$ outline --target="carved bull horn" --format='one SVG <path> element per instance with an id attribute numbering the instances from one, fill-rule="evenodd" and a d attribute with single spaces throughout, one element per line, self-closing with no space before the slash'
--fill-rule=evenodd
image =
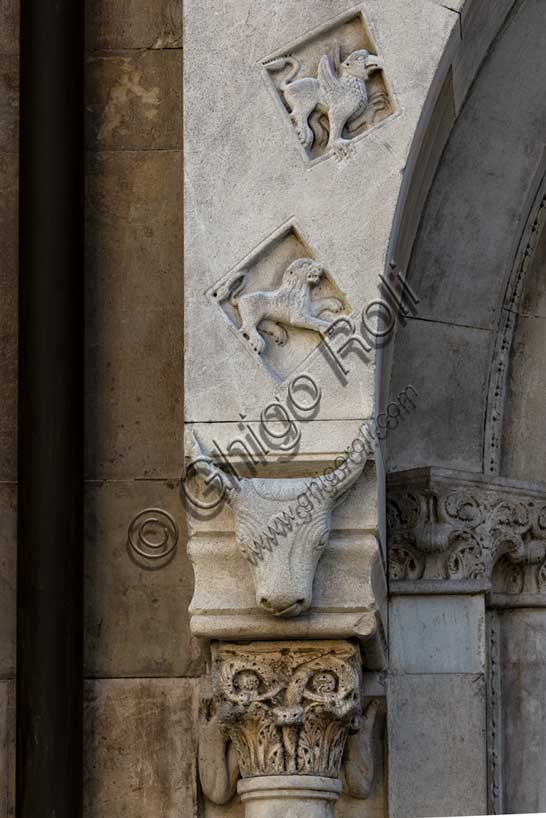
<path id="1" fill-rule="evenodd" d="M 213 803 L 217 805 L 225 805 L 234 797 L 237 787 L 237 781 L 240 775 L 239 766 L 235 747 L 221 728 L 216 715 L 210 713 L 211 703 L 207 701 L 201 709 L 198 733 L 198 769 L 201 786 L 206 797 Z"/>
<path id="2" fill-rule="evenodd" d="M 370 434 L 364 425 L 359 433 L 360 448 L 354 441 L 347 454 L 337 459 L 334 467 L 315 478 L 237 478 L 221 471 L 210 456 L 204 453 L 195 437 L 190 448 L 193 458 L 194 471 L 209 485 L 214 481 L 215 487 L 229 503 L 234 515 L 234 534 L 242 556 L 248 561 L 254 582 L 256 605 L 271 615 L 285 618 L 298 616 L 311 607 L 315 572 L 322 553 L 327 547 L 330 533 L 332 512 L 361 474 L 372 447 Z M 211 509 L 210 505 L 200 507 Z"/>
<path id="3" fill-rule="evenodd" d="M 219 505 L 224 498 L 229 504 L 233 497 L 240 489 L 240 482 L 235 474 L 229 475 L 219 468 L 214 459 L 205 453 L 194 432 L 188 437 L 189 445 L 189 455 L 190 461 L 185 470 L 185 480 L 189 479 L 193 474 L 199 477 L 207 486 L 215 485 L 221 496 L 212 504 L 208 505 L 209 509 Z M 208 507 L 203 504 L 203 508 Z"/>
<path id="4" fill-rule="evenodd" d="M 335 464 L 341 461 L 340 465 L 333 469 L 327 469 L 320 479 L 321 487 L 329 494 L 334 506 L 343 498 L 350 487 L 354 484 L 361 474 L 366 463 L 367 459 L 373 448 L 372 441 L 372 436 L 367 425 L 363 425 L 357 439 L 364 445 L 363 449 L 354 451 L 354 440 L 353 445 L 353 452 L 336 459 Z"/>

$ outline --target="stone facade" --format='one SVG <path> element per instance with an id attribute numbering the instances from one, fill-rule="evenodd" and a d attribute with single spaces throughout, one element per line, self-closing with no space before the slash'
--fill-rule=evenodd
<path id="1" fill-rule="evenodd" d="M 85 818 L 397 818 L 546 811 L 544 706 L 546 687 L 546 546 L 545 373 L 546 327 L 545 8 L 539 0 L 274 0 L 187 0 L 100 0 L 86 4 L 86 275 L 85 800 Z M 7 0 L 0 7 L 0 246 L 1 400 L 0 407 L 0 818 L 14 817 L 16 633 L 17 139 L 18 2 Z"/>

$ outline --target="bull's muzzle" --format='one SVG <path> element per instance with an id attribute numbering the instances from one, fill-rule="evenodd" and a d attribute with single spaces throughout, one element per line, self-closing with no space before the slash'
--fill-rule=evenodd
<path id="1" fill-rule="evenodd" d="M 286 618 L 296 617 L 309 608 L 311 600 L 301 596 L 297 596 L 293 594 L 281 593 L 267 596 L 257 596 L 257 605 L 269 614 L 274 616 Z"/>

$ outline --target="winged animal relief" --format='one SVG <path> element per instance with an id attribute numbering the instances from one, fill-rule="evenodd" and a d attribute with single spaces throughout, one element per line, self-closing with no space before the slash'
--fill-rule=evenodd
<path id="1" fill-rule="evenodd" d="M 382 63 L 379 57 L 365 49 L 353 51 L 342 63 L 339 59 L 339 48 L 334 56 L 324 55 L 320 59 L 317 77 L 297 77 L 301 69 L 301 62 L 295 56 L 286 56 L 271 61 L 265 66 L 269 72 L 279 72 L 289 67 L 288 75 L 282 78 L 278 87 L 283 96 L 301 143 L 307 151 L 311 151 L 316 141 L 325 141 L 325 133 L 328 133 L 326 151 L 332 151 L 339 159 L 348 156 L 355 133 L 367 116 L 370 101 L 367 83 L 372 74 L 382 69 Z M 374 106 L 383 107 L 386 103 L 383 93 L 372 99 Z M 323 121 L 326 116 L 327 124 Z"/>

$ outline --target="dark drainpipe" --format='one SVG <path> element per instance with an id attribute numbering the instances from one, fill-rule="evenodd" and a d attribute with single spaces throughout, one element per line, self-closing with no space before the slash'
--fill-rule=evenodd
<path id="1" fill-rule="evenodd" d="M 82 224 L 83 110 L 83 0 L 21 0 L 20 237 L 18 461 L 18 570 L 16 815 L 20 818 L 80 818 L 82 791 L 82 649 L 83 539 L 82 535 L 83 479 L 83 228 Z"/>

